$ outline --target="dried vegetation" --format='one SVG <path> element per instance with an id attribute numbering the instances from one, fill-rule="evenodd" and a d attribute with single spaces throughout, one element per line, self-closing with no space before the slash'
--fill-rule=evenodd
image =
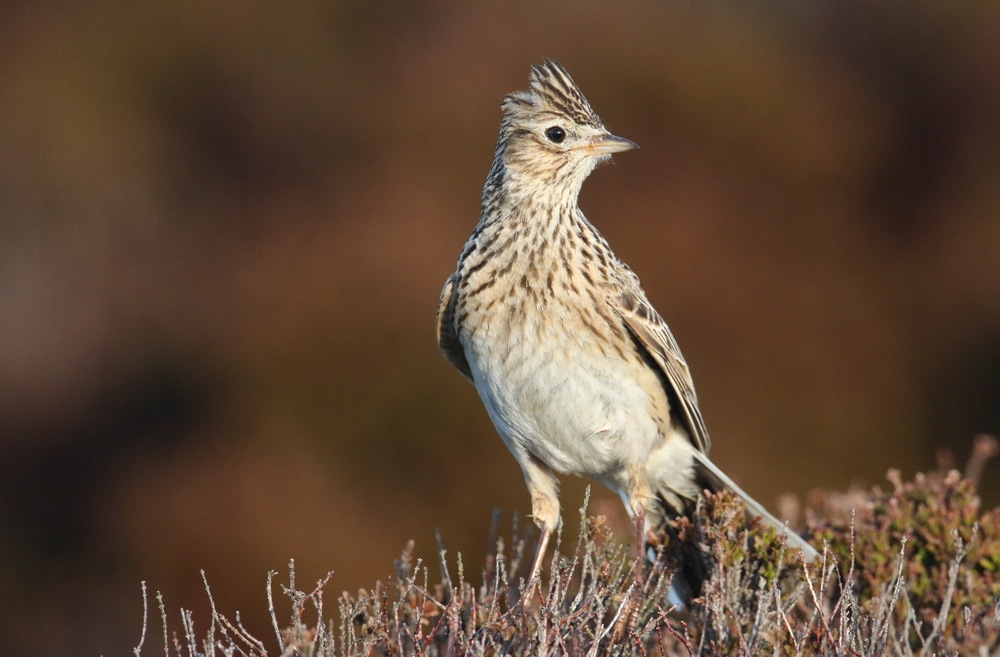
<path id="1" fill-rule="evenodd" d="M 382 655 L 753 655 L 1000 655 L 1000 508 L 983 512 L 974 487 L 984 461 L 998 451 L 995 439 L 980 438 L 965 476 L 948 467 L 904 482 L 897 471 L 888 473 L 891 488 L 814 493 L 806 508 L 808 531 L 823 557 L 810 565 L 786 551 L 776 533 L 747 521 L 738 500 L 724 493 L 706 498 L 693 520 L 678 523 L 677 539 L 662 546 L 654 566 L 637 582 L 633 549 L 615 541 L 603 517 L 586 517 L 576 543 L 559 545 L 542 587 L 522 601 L 522 576 L 533 545 L 521 534 L 515 517 L 509 541 L 500 535 L 498 515 L 494 550 L 470 577 L 460 554 L 452 560 L 441 546 L 432 568 L 416 556 L 411 543 L 396 562 L 396 580 L 329 600 L 331 575 L 306 591 L 298 589 L 292 562 L 289 585 L 281 587 L 291 606 L 291 620 L 280 622 L 273 596 L 273 572 L 266 578 L 273 625 L 267 639 L 256 638 L 240 621 L 218 610 L 213 599 L 209 630 L 198 633 L 190 613 L 181 610 L 180 629 L 172 632 L 162 595 L 158 594 L 164 655 L 263 655 L 339 657 Z M 711 574 L 701 598 L 688 610 L 670 605 L 669 583 L 679 539 L 696 546 Z M 146 625 L 135 656 L 155 653 Z"/>

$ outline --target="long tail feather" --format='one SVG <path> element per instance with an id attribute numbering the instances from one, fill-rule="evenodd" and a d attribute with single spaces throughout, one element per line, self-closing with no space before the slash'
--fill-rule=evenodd
<path id="1" fill-rule="evenodd" d="M 711 483 L 713 488 L 718 489 L 724 488 L 730 490 L 741 498 L 748 513 L 769 523 L 784 533 L 786 537 L 786 543 L 792 550 L 802 550 L 806 562 L 811 562 L 819 556 L 818 551 L 773 515 L 762 505 L 755 500 L 734 482 L 703 453 L 694 451 L 695 459 L 700 473 Z"/>

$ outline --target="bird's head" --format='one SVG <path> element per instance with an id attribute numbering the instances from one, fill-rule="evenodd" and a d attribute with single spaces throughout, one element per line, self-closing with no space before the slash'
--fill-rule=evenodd
<path id="1" fill-rule="evenodd" d="M 532 66 L 529 91 L 517 91 L 505 97 L 502 107 L 504 111 L 497 151 L 498 165 L 501 160 L 507 174 L 519 178 L 526 176 L 543 184 L 556 185 L 576 194 L 586 178 L 597 165 L 614 153 L 637 148 L 636 144 L 626 139 L 612 135 L 605 127 L 569 74 L 559 63 L 546 58 L 545 64 Z"/>

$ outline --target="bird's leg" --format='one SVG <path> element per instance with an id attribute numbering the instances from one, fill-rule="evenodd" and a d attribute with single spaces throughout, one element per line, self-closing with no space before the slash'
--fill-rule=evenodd
<path id="1" fill-rule="evenodd" d="M 532 566 L 528 580 L 528 585 L 526 594 L 521 598 L 528 601 L 533 594 L 536 586 L 540 580 L 541 567 L 547 550 L 547 546 L 551 532 L 548 528 L 543 528 L 540 535 L 533 559 Z"/>
<path id="2" fill-rule="evenodd" d="M 636 580 L 639 586 L 644 586 L 644 582 L 643 578 L 644 572 L 645 550 L 644 551 L 645 539 L 645 509 L 640 509 L 634 516 L 634 520 L 636 536 Z"/>
<path id="3" fill-rule="evenodd" d="M 653 495 L 650 488 L 644 466 L 634 466 L 629 469 L 628 501 L 635 527 L 636 549 L 636 580 L 640 587 L 644 586 L 643 578 L 645 553 L 645 521 L 647 509 L 653 502 Z"/>
<path id="4" fill-rule="evenodd" d="M 558 495 L 558 482 L 552 470 L 532 455 L 525 453 L 524 457 L 518 459 L 522 467 L 532 502 L 532 518 L 541 531 L 529 576 L 527 596 L 522 596 L 522 600 L 527 600 L 534 591 L 534 587 L 540 578 L 541 567 L 546 551 L 552 529 L 559 526 L 560 518 Z"/>

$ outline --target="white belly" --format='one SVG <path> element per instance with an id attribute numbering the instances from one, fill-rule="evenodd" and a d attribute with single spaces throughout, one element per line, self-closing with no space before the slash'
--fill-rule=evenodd
<path id="1" fill-rule="evenodd" d="M 478 391 L 496 428 L 513 453 L 521 459 L 526 451 L 558 473 L 594 476 L 617 489 L 624 485 L 625 467 L 629 464 L 644 464 L 653 448 L 662 441 L 658 427 L 650 414 L 650 400 L 642 378 L 650 378 L 656 387 L 655 374 L 636 359 L 628 360 L 604 355 L 594 341 L 601 339 L 592 333 L 574 334 L 566 330 L 566 323 L 546 322 L 539 326 L 501 327 L 492 333 L 480 330 L 468 338 L 466 353 Z"/>

